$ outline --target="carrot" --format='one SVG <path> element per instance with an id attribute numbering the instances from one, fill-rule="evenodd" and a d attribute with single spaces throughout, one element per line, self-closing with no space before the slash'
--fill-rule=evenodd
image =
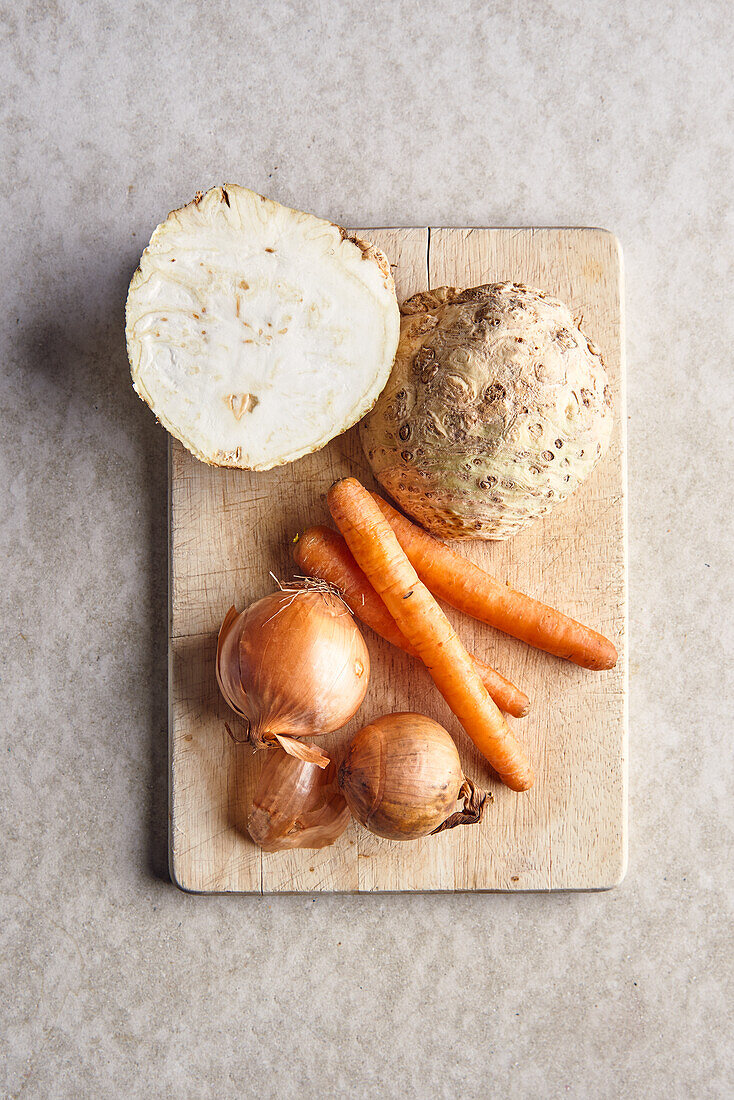
<path id="1" fill-rule="evenodd" d="M 487 691 L 470 657 L 450 623 L 408 560 L 389 524 L 367 490 L 354 477 L 335 482 L 329 492 L 327 502 L 332 515 L 355 559 L 381 598 L 401 631 L 416 650 L 444 698 L 478 749 L 489 761 L 504 783 L 518 791 L 529 789 L 534 780 L 532 768 L 501 713 Z"/>
<path id="2" fill-rule="evenodd" d="M 336 586 L 354 615 L 388 642 L 417 658 L 417 652 L 397 626 L 382 600 L 377 594 L 354 559 L 342 536 L 331 529 L 323 526 L 314 526 L 300 536 L 293 549 L 294 560 L 305 575 L 318 578 Z M 522 691 L 482 660 L 473 655 L 473 661 L 487 690 L 499 707 L 516 717 L 523 717 L 529 712 L 530 700 Z"/>
<path id="3" fill-rule="evenodd" d="M 617 649 L 607 638 L 547 605 L 503 584 L 434 537 L 412 523 L 376 494 L 372 494 L 417 573 L 433 594 L 461 611 L 533 646 L 586 668 L 600 670 L 613 668 L 617 660 Z"/>

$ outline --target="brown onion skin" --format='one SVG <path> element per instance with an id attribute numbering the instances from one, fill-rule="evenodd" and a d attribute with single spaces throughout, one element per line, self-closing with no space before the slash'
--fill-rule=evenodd
<path id="1" fill-rule="evenodd" d="M 248 817 L 248 831 L 253 841 L 266 851 L 271 852 L 297 848 L 320 849 L 333 843 L 343 833 L 351 819 L 351 814 L 336 782 L 336 766 L 333 760 L 324 771 L 315 764 L 293 758 L 277 747 L 265 751 L 265 759 Z"/>
<path id="2" fill-rule="evenodd" d="M 335 594 L 307 589 L 277 592 L 263 598 L 230 620 L 226 635 L 220 642 L 219 679 L 226 698 L 249 722 L 256 742 L 271 734 L 294 737 L 317 736 L 345 726 L 362 703 L 369 683 L 370 663 L 366 644 L 349 610 Z"/>
<path id="3" fill-rule="evenodd" d="M 444 822 L 454 810 L 464 778 L 458 752 L 452 738 L 442 726 L 423 715 L 405 712 L 384 716 L 366 725 L 353 737 L 339 771 L 339 784 L 353 816 L 365 827 L 376 835 L 394 840 L 410 840 L 426 836 Z"/>

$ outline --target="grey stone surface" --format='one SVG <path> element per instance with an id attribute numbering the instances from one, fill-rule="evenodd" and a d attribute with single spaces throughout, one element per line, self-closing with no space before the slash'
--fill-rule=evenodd
<path id="1" fill-rule="evenodd" d="M 732 610 L 731 448 L 734 326 L 732 318 L 732 25 L 728 3 L 384 3 L 113 3 L 28 0 L 2 6 L 2 146 L 4 157 L 0 481 L 2 761 L 0 1094 L 15 1097 L 451 1097 L 721 1097 L 733 1095 L 731 1038 L 732 860 L 731 770 Z M 166 879 L 166 440 L 128 383 L 123 334 L 125 285 L 156 221 L 201 189 L 227 179 L 348 224 L 593 224 L 615 230 L 626 252 L 628 315 L 631 615 L 631 860 L 626 882 L 610 893 L 586 895 L 200 898 L 179 893 Z"/>

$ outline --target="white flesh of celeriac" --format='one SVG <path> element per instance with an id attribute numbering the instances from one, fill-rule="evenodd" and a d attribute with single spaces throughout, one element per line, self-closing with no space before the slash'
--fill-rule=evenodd
<path id="1" fill-rule="evenodd" d="M 265 470 L 311 453 L 360 420 L 373 405 L 389 377 L 399 337 L 399 314 L 390 267 L 383 253 L 327 221 L 285 207 L 244 188 L 225 183 L 171 214 L 154 232 L 130 285 L 126 315 L 126 336 L 134 387 L 167 430 L 207 464 Z"/>

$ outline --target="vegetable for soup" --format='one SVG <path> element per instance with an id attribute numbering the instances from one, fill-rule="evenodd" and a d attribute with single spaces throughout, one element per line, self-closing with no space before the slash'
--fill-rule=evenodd
<path id="1" fill-rule="evenodd" d="M 228 184 L 212 189 L 172 214 L 155 230 L 131 282 L 127 302 L 127 344 L 134 387 L 166 429 L 200 459 L 212 465 L 264 471 L 315 451 L 361 419 L 372 406 L 389 377 L 399 336 L 399 313 L 389 264 L 382 252 L 328 221 L 286 207 L 242 187 Z"/>
<path id="2" fill-rule="evenodd" d="M 361 426 L 363 447 L 379 482 L 405 512 L 436 536 L 450 538 L 507 539 L 567 498 L 589 475 L 608 447 L 613 420 L 607 376 L 600 354 L 578 327 L 566 305 L 522 284 L 504 282 L 462 290 L 449 286 L 416 295 L 403 304 L 400 342 L 392 375 L 378 402 Z"/>

